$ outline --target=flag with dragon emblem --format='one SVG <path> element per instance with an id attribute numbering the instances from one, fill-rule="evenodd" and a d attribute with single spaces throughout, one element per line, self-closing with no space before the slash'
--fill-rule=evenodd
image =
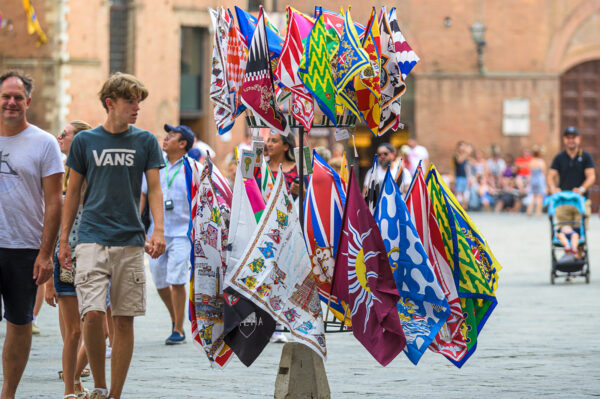
<path id="1" fill-rule="evenodd" d="M 491 251 L 487 243 L 471 219 L 462 208 L 433 165 L 431 164 L 428 172 L 426 181 L 429 194 L 442 237 L 447 257 L 453 272 L 454 280 L 457 287 L 465 320 L 462 329 L 468 349 L 466 355 L 458 362 L 448 359 L 460 368 L 476 350 L 478 335 L 482 330 L 487 320 L 497 305 L 497 299 L 495 295 L 498 279 L 498 272 L 501 268 Z"/>
<path id="2" fill-rule="evenodd" d="M 354 83 L 357 99 L 358 108 L 368 128 L 375 136 L 379 136 L 380 112 L 380 100 L 381 96 L 380 79 L 381 71 L 380 48 L 381 49 L 379 24 L 375 15 L 375 8 L 373 7 L 366 32 L 363 38 L 363 46 L 369 58 L 370 65 L 363 69 L 359 76 L 355 77 Z"/>
<path id="3" fill-rule="evenodd" d="M 227 279 L 225 287 L 230 287 L 267 312 L 279 323 L 287 327 L 295 341 L 306 345 L 322 357 L 326 357 L 326 347 L 322 312 L 316 284 L 311 274 L 310 261 L 301 231 L 299 220 L 290 195 L 286 188 L 284 175 L 280 168 L 277 174 L 275 185 L 257 228 L 251 237 L 242 257 Z"/>
<path id="4" fill-rule="evenodd" d="M 268 126 L 282 134 L 287 135 L 289 131 L 285 117 L 276 104 L 274 95 L 273 80 L 268 51 L 267 37 L 265 27 L 264 15 L 261 7 L 256 28 L 251 41 L 245 75 L 241 90 L 241 99 L 248 109 L 249 109 Z"/>
<path id="5" fill-rule="evenodd" d="M 331 294 L 350 305 L 353 334 L 377 361 L 385 367 L 405 348 L 406 341 L 396 307 L 399 297 L 385 247 L 376 223 L 361 195 L 357 179 L 351 169 L 343 219 L 342 230 L 336 261 Z"/>

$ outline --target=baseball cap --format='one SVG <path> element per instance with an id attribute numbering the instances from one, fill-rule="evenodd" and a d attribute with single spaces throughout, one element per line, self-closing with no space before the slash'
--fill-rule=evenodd
<path id="1" fill-rule="evenodd" d="M 177 127 L 167 124 L 164 125 L 164 130 L 167 132 L 173 131 L 176 132 L 181 133 L 182 137 L 182 138 L 186 140 L 188 144 L 186 147 L 187 151 L 188 150 L 193 146 L 194 142 L 194 134 L 191 129 L 187 126 L 183 125 L 175 126 Z"/>
<path id="2" fill-rule="evenodd" d="M 576 136 L 579 136 L 579 133 L 578 129 L 573 126 L 569 126 L 564 130 L 563 135 L 565 135 L 572 134 Z"/>

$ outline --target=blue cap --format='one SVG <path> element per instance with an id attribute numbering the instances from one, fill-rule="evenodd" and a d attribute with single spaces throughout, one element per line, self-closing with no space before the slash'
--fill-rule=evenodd
<path id="1" fill-rule="evenodd" d="M 194 159 L 194 160 L 199 161 L 201 157 L 205 156 L 201 150 L 197 148 L 192 148 L 188 151 L 187 155 Z"/>
<path id="2" fill-rule="evenodd" d="M 576 136 L 579 136 L 579 133 L 578 129 L 573 126 L 569 126 L 564 130 L 563 135 L 565 135 L 572 134 Z"/>
<path id="3" fill-rule="evenodd" d="M 175 127 L 168 124 L 164 124 L 164 130 L 167 132 L 173 131 L 181 134 L 183 139 L 187 141 L 188 145 L 186 146 L 186 150 L 189 150 L 193 145 L 195 140 L 193 131 L 187 126 L 183 125 L 180 125 Z"/>

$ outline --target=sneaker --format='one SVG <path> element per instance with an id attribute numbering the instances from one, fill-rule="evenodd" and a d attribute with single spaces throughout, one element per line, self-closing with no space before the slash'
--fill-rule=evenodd
<path id="1" fill-rule="evenodd" d="M 40 328 L 34 323 L 32 321 L 32 335 L 39 335 L 41 332 Z"/>
<path id="2" fill-rule="evenodd" d="M 105 389 L 94 389 L 91 394 L 89 398 L 90 399 L 108 399 L 108 391 Z"/>
<path id="3" fill-rule="evenodd" d="M 178 331 L 173 331 L 171 335 L 165 340 L 165 344 L 167 345 L 171 345 L 182 344 L 186 342 L 185 337 L 185 332 L 183 335 L 177 332 Z"/>
<path id="4" fill-rule="evenodd" d="M 105 358 L 110 358 L 112 353 L 112 348 L 109 346 L 106 347 Z"/>
<path id="5" fill-rule="evenodd" d="M 270 340 L 275 343 L 284 343 L 288 342 L 288 340 L 284 333 L 279 331 L 275 331 L 272 335 L 271 339 Z"/>

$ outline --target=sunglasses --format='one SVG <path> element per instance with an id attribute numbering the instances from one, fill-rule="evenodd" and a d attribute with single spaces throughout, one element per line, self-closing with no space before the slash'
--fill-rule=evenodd
<path id="1" fill-rule="evenodd" d="M 391 153 L 387 152 L 383 152 L 379 153 L 378 151 L 377 155 L 378 157 L 385 156 L 389 155 Z"/>
<path id="2" fill-rule="evenodd" d="M 61 132 L 61 134 L 56 137 L 59 139 L 64 139 L 67 135 L 65 131 Z"/>

